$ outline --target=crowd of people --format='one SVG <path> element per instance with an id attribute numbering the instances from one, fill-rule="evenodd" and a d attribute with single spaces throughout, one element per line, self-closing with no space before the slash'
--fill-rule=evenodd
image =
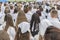
<path id="1" fill-rule="evenodd" d="M 60 1 L 59 3 L 54 3 L 56 4 L 52 3 L 52 4 L 48 2 L 44 3 L 45 2 L 5 2 L 7 3 L 0 2 L 0 40 L 60 40 L 60 3 L 59 5 Z"/>

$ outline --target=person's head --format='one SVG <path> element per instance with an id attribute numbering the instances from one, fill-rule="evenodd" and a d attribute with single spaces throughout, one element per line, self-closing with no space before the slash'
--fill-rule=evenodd
<path id="1" fill-rule="evenodd" d="M 10 5 L 10 9 L 13 9 L 13 5 L 11 3 Z"/>
<path id="2" fill-rule="evenodd" d="M 2 30 L 0 30 L 0 40 L 10 40 L 8 33 Z"/>
<path id="3" fill-rule="evenodd" d="M 51 10 L 55 10 L 55 7 L 52 7 L 50 10 L 51 13 Z"/>
<path id="4" fill-rule="evenodd" d="M 41 16 L 41 11 L 39 10 L 35 12 L 40 16 Z"/>
<path id="5" fill-rule="evenodd" d="M 19 12 L 18 11 L 17 7 L 15 7 L 14 12 L 15 13 Z"/>
<path id="6" fill-rule="evenodd" d="M 60 10 L 60 5 L 57 5 L 57 10 Z"/>
<path id="7" fill-rule="evenodd" d="M 55 10 L 51 10 L 51 14 L 50 12 L 52 18 L 57 18 L 58 16 L 58 12 Z"/>
<path id="8" fill-rule="evenodd" d="M 6 7 L 4 12 L 5 14 L 10 13 L 10 11 L 9 7 Z"/>
<path id="9" fill-rule="evenodd" d="M 25 5 L 24 8 L 24 12 L 27 13 L 29 11 L 28 6 L 29 5 Z"/>
<path id="10" fill-rule="evenodd" d="M 46 30 L 44 37 L 44 40 L 60 40 L 60 29 L 59 29 L 54 26 L 49 26 Z"/>
<path id="11" fill-rule="evenodd" d="M 39 9 L 42 13 L 43 9 L 42 6 L 39 6 Z"/>

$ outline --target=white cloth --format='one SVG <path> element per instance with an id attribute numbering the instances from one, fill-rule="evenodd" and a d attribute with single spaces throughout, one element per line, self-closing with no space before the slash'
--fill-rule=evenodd
<path id="1" fill-rule="evenodd" d="M 60 21 L 60 10 L 58 10 L 58 15 Z"/>
<path id="2" fill-rule="evenodd" d="M 31 20 L 31 16 L 32 18 L 33 13 L 31 13 L 30 11 L 25 14 L 25 15 L 29 23 Z"/>
<path id="3" fill-rule="evenodd" d="M 13 27 L 9 27 L 7 33 L 9 34 L 10 40 L 14 40 L 16 33 L 14 28 Z"/>
<path id="4" fill-rule="evenodd" d="M 5 14 L 1 13 L 0 14 L 0 24 L 3 24 L 4 22 L 4 20 Z"/>
<path id="5" fill-rule="evenodd" d="M 12 13 L 12 17 L 13 21 L 15 27 L 16 25 L 16 24 L 18 13 L 14 13 L 13 15 Z M 14 20 L 15 20 L 15 21 L 14 22 Z"/>
<path id="6" fill-rule="evenodd" d="M 60 29 L 60 23 L 58 19 L 56 18 L 51 18 L 53 19 L 49 20 L 53 26 L 59 29 Z"/>
<path id="7" fill-rule="evenodd" d="M 48 27 L 52 25 L 49 21 L 50 20 L 45 19 L 41 21 L 39 28 L 40 31 L 39 32 L 40 35 L 44 36 L 45 32 L 47 28 Z"/>
<path id="8" fill-rule="evenodd" d="M 44 12 L 41 12 L 40 20 L 46 19 L 45 14 L 44 16 Z"/>
<path id="9" fill-rule="evenodd" d="M 26 22 L 23 22 L 19 24 L 18 27 L 21 28 L 21 32 L 24 33 L 30 30 L 30 23 Z"/>
<path id="10" fill-rule="evenodd" d="M 10 8 L 10 13 L 13 14 L 14 12 L 14 8 L 12 11 Z"/>
<path id="11" fill-rule="evenodd" d="M 37 9 L 32 8 L 31 12 L 34 14 L 35 12 L 36 14 Z"/>

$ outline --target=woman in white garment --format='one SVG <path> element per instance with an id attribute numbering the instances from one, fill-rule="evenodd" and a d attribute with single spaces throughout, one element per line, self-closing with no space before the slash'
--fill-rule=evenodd
<path id="1" fill-rule="evenodd" d="M 37 12 L 33 14 L 31 20 L 30 24 L 30 28 L 31 34 L 33 38 L 30 39 L 34 40 L 39 40 L 39 28 L 40 18 L 39 17 L 41 16 L 41 12 L 39 11 L 37 11 Z"/>
<path id="2" fill-rule="evenodd" d="M 30 25 L 27 21 L 27 19 L 24 12 L 20 10 L 19 11 L 17 19 L 17 24 L 16 22 L 17 28 L 17 32 L 15 38 L 15 40 L 30 40 L 30 30 L 29 32 Z"/>
<path id="3" fill-rule="evenodd" d="M 14 12 L 12 15 L 13 23 L 16 31 L 16 25 L 18 13 L 18 9 L 19 8 L 15 7 Z"/>
<path id="4" fill-rule="evenodd" d="M 29 23 L 31 20 L 31 16 L 32 18 L 33 13 L 31 13 L 31 7 L 29 5 L 25 5 L 24 8 L 25 15 Z"/>
<path id="5" fill-rule="evenodd" d="M 40 28 L 40 36 L 41 34 L 43 38 L 44 36 L 44 35 L 46 31 L 46 30 L 49 26 L 53 26 L 59 29 L 60 29 L 60 23 L 58 19 L 57 20 L 58 14 L 56 10 L 52 10 L 50 14 L 51 15 L 51 19 L 46 19 L 41 21 Z"/>
<path id="6" fill-rule="evenodd" d="M 6 23 L 5 29 L 4 30 L 9 34 L 10 40 L 14 40 L 15 35 L 15 31 L 13 23 L 12 16 L 10 15 L 10 11 L 8 5 L 5 9 L 5 16 L 4 20 Z"/>

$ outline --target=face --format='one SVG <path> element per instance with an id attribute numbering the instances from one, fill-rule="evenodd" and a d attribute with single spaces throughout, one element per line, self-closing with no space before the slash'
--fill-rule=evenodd
<path id="1" fill-rule="evenodd" d="M 5 10 L 6 13 L 9 13 L 9 7 L 6 7 Z"/>

